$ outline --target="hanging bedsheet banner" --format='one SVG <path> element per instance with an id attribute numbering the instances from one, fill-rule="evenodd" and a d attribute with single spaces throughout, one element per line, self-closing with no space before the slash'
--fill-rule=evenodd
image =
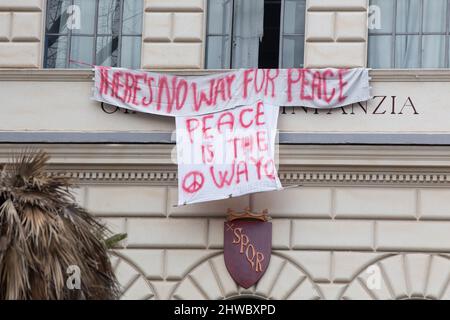
<path id="1" fill-rule="evenodd" d="M 266 105 L 279 106 L 299 106 L 322 109 L 336 108 L 368 100 L 370 96 L 369 76 L 367 68 L 343 69 L 245 69 L 209 75 L 187 77 L 128 69 L 95 66 L 95 84 L 92 99 L 135 111 L 170 116 L 193 116 L 207 114 L 231 109 L 240 106 L 249 106 L 261 101 Z"/>
<path id="2" fill-rule="evenodd" d="M 179 205 L 223 199 L 259 192 L 281 190 L 282 186 L 278 177 L 275 158 L 275 143 L 279 106 L 298 106 L 322 109 L 328 109 L 341 107 L 370 99 L 370 91 L 368 69 L 361 68 L 351 69 L 245 69 L 210 75 L 185 77 L 173 75 L 118 68 L 95 66 L 95 83 L 92 99 L 135 111 L 176 117 Z"/>
<path id="3" fill-rule="evenodd" d="M 275 140 L 279 108 L 274 106 L 264 105 L 261 101 L 249 106 L 243 106 L 232 109 L 211 114 L 189 117 L 176 117 L 177 137 L 178 182 L 178 205 L 224 199 L 264 191 L 273 191 L 282 189 L 275 165 Z"/>

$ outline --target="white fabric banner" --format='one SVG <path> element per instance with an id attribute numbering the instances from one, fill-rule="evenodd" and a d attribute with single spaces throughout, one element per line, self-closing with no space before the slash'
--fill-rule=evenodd
<path id="1" fill-rule="evenodd" d="M 229 198 L 257 192 L 278 190 L 282 189 L 275 165 L 275 140 L 279 107 L 264 105 L 261 101 L 252 105 L 200 116 L 176 118 L 177 136 L 178 182 L 178 204 L 181 205 Z"/>
<path id="2" fill-rule="evenodd" d="M 192 116 L 206 114 L 234 108 L 238 106 L 251 105 L 262 100 L 266 105 L 281 106 L 298 106 L 323 109 L 337 108 L 370 99 L 370 91 L 368 69 L 363 68 L 345 69 L 245 69 L 210 75 L 186 77 L 127 69 L 95 66 L 95 84 L 93 92 L 93 99 L 98 101 L 141 112 L 172 116 Z"/>

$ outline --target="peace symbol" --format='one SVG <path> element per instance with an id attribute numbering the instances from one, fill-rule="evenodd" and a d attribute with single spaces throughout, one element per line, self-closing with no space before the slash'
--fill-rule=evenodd
<path id="1" fill-rule="evenodd" d="M 194 193 L 198 191 L 203 187 L 204 183 L 204 175 L 199 171 L 193 171 L 187 174 L 186 174 L 183 180 L 182 185 L 183 190 L 188 193 Z"/>

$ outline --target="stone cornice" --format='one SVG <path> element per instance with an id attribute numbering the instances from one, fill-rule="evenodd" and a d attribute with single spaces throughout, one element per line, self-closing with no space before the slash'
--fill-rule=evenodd
<path id="1" fill-rule="evenodd" d="M 406 167 L 450 168 L 450 146 L 404 146 L 336 145 L 277 145 L 280 164 L 284 166 L 299 166 L 328 167 L 332 166 L 345 167 Z M 45 144 L 33 144 L 32 149 L 43 149 L 49 152 L 52 157 L 50 163 L 55 166 L 64 165 L 65 167 L 75 165 L 103 166 L 107 165 L 133 167 L 152 165 L 175 165 L 171 158 L 175 159 L 175 145 L 171 144 Z M 0 163 L 5 161 L 13 154 L 31 146 L 23 144 L 0 144 Z"/>
<path id="2" fill-rule="evenodd" d="M 0 144 L 80 144 L 120 144 L 124 145 L 141 144 L 175 144 L 176 141 L 174 132 L 153 131 L 143 132 L 124 131 L 112 132 L 98 132 L 93 130 L 90 131 L 0 131 Z M 390 146 L 394 145 L 407 146 L 450 146 L 450 134 L 445 132 L 437 133 L 415 132 L 417 133 L 388 133 L 350 132 L 346 133 L 340 132 L 288 132 L 280 131 L 277 137 L 278 144 L 285 145 L 383 145 Z"/>
<path id="3" fill-rule="evenodd" d="M 62 82 L 91 82 L 93 78 L 93 71 L 89 69 L 5 69 L 0 69 L 0 81 L 42 81 L 49 82 L 53 81 Z M 369 71 L 373 82 L 450 82 L 450 69 L 379 69 Z M 222 72 L 225 70 L 209 70 L 185 69 L 181 70 L 171 69 L 158 69 L 149 71 L 168 73 L 180 75 L 204 75 Z"/>
<path id="4" fill-rule="evenodd" d="M 370 74 L 372 82 L 450 82 L 450 69 L 378 69 L 376 70 L 371 70 Z"/>
<path id="5" fill-rule="evenodd" d="M 0 69 L 0 81 L 24 81 L 49 82 L 53 81 L 62 82 L 92 82 L 94 73 L 91 69 Z"/>
<path id="6" fill-rule="evenodd" d="M 296 185 L 307 186 L 375 186 L 380 185 L 398 187 L 444 187 L 448 188 L 450 185 L 450 170 L 442 170 L 438 172 L 426 171 L 415 172 L 411 171 L 395 170 L 395 168 L 389 168 L 389 171 L 384 170 L 366 169 L 346 170 L 342 168 L 316 169 L 311 170 L 300 167 L 293 167 L 287 170 L 282 166 L 279 171 L 279 178 L 284 186 L 292 186 Z M 133 170 L 113 168 L 107 169 L 76 169 L 70 168 L 62 170 L 50 168 L 50 175 L 65 176 L 73 179 L 80 184 L 120 184 L 177 186 L 177 175 L 176 166 L 164 169 L 152 167 L 139 170 Z"/>
<path id="7" fill-rule="evenodd" d="M 280 164 L 279 175 L 284 185 L 350 185 L 429 186 L 449 187 L 450 183 L 450 147 L 428 147 L 348 146 L 280 146 Z M 134 184 L 157 185 L 177 185 L 177 167 L 169 160 L 174 145 L 35 145 L 48 151 L 53 156 L 48 167 L 51 174 L 72 177 L 81 184 Z M 0 163 L 10 158 L 12 153 L 24 149 L 22 145 L 0 145 Z"/>

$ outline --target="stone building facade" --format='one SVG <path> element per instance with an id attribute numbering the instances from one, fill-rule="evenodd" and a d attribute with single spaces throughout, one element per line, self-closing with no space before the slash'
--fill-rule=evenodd
<path id="1" fill-rule="evenodd" d="M 283 185 L 302 185 L 284 191 L 249 195 L 227 200 L 177 207 L 177 169 L 174 163 L 173 119 L 125 112 L 90 100 L 93 73 L 91 69 L 44 68 L 47 2 L 43 0 L 0 0 L 0 106 L 2 110 L 0 133 L 0 158 L 3 162 L 14 152 L 32 144 L 52 154 L 50 173 L 73 176 L 81 188 L 75 190 L 79 203 L 103 220 L 116 232 L 126 232 L 129 238 L 112 252 L 112 262 L 123 288 L 123 299 L 225 299 L 251 296 L 266 299 L 406 299 L 411 298 L 450 299 L 450 144 L 449 99 L 450 71 L 446 69 L 371 69 L 372 101 L 342 109 L 317 112 L 300 108 L 282 108 L 280 116 L 279 174 Z M 200 75 L 218 71 L 205 69 L 207 22 L 207 0 L 142 0 L 141 68 L 185 75 Z M 304 66 L 314 68 L 336 67 L 341 68 L 366 67 L 368 58 L 368 18 L 369 2 L 365 0 L 307 0 L 305 9 Z M 228 207 L 238 211 L 246 207 L 256 211 L 268 209 L 273 222 L 273 253 L 268 270 L 258 284 L 248 289 L 239 288 L 228 274 L 223 261 L 223 223 Z"/>

